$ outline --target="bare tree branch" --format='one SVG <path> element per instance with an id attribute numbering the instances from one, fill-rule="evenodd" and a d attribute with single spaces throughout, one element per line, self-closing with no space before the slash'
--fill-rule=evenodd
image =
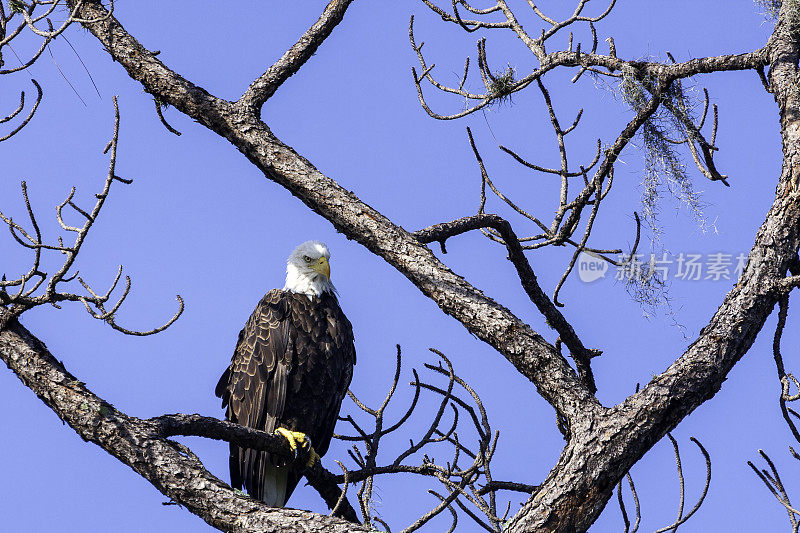
<path id="1" fill-rule="evenodd" d="M 165 438 L 165 434 L 201 433 L 201 428 L 206 428 L 210 436 L 267 446 L 273 451 L 287 453 L 285 442 L 277 442 L 273 436 L 217 420 L 190 415 L 169 415 L 148 420 L 142 420 L 126 415 L 90 391 L 64 368 L 47 350 L 45 346 L 13 319 L 0 333 L 0 357 L 33 392 L 84 439 L 96 444 L 140 474 L 166 496 L 222 531 L 240 532 L 253 531 L 285 531 L 288 526 L 297 531 L 369 531 L 363 527 L 337 518 L 327 517 L 304 511 L 271 508 L 234 490 L 208 472 L 194 455 L 186 453 L 182 447 Z"/>
<path id="2" fill-rule="evenodd" d="M 262 106 L 288 78 L 297 72 L 316 51 L 333 30 L 342 20 L 347 9 L 353 0 L 331 0 L 316 23 L 274 64 L 263 74 L 253 82 L 238 102 L 241 106 L 249 108 L 254 112 L 258 112 Z"/>
<path id="3" fill-rule="evenodd" d="M 497 490 L 532 490 L 532 486 L 514 482 L 493 482 L 491 470 L 491 463 L 497 447 L 499 432 L 493 430 L 481 398 L 473 388 L 455 373 L 452 364 L 446 356 L 437 350 L 431 349 L 440 359 L 440 365 L 424 364 L 427 370 L 446 379 L 446 385 L 438 385 L 427 381 L 421 381 L 417 371 L 413 370 L 414 380 L 410 383 L 415 389 L 412 407 L 398 422 L 388 429 L 384 429 L 384 412 L 396 392 L 401 370 L 401 353 L 398 345 L 395 374 L 386 397 L 378 408 L 372 408 L 364 404 L 351 392 L 350 397 L 359 410 L 367 414 L 374 429 L 365 431 L 351 414 L 342 419 L 350 424 L 359 436 L 335 436 L 340 439 L 363 444 L 363 451 L 357 444 L 348 452 L 358 469 L 347 469 L 343 475 L 332 478 L 333 483 L 360 483 L 358 497 L 364 524 L 370 524 L 377 520 L 371 511 L 375 476 L 391 474 L 410 474 L 438 481 L 446 492 L 429 489 L 429 493 L 437 498 L 437 504 L 402 531 L 417 530 L 445 511 L 449 511 L 457 524 L 460 511 L 486 530 L 500 532 L 505 518 L 499 517 L 497 511 Z M 384 437 L 391 434 L 405 438 L 408 434 L 408 427 L 403 427 L 417 402 L 420 390 L 434 392 L 438 404 L 430 421 L 425 422 L 420 436 L 410 440 L 406 446 L 401 448 L 394 459 L 379 461 L 379 450 Z M 451 458 L 443 463 L 432 458 L 432 453 L 441 454 L 443 449 Z M 460 397 L 458 390 L 468 393 L 469 397 Z M 467 458 L 467 466 L 460 466 L 463 457 Z"/>
<path id="4" fill-rule="evenodd" d="M 119 135 L 120 116 L 118 102 L 114 97 L 115 117 L 113 136 L 103 152 L 110 152 L 109 168 L 102 190 L 95 195 L 95 204 L 91 210 L 87 211 L 78 206 L 73 199 L 76 191 L 73 187 L 66 199 L 56 207 L 56 216 L 59 224 L 64 231 L 76 234 L 72 245 L 64 245 L 63 239 L 59 237 L 58 245 L 50 245 L 43 242 L 42 235 L 28 196 L 27 184 L 22 181 L 22 194 L 33 231 L 33 236 L 19 224 L 0 212 L 0 219 L 6 223 L 13 238 L 22 246 L 34 251 L 33 265 L 28 272 L 13 280 L 0 279 L 0 304 L 8 306 L 7 312 L 0 319 L 0 330 L 10 320 L 35 307 L 48 304 L 58 307 L 59 302 L 68 301 L 81 302 L 91 317 L 103 321 L 116 330 L 129 335 L 142 336 L 150 335 L 163 331 L 175 322 L 183 312 L 184 306 L 182 298 L 178 294 L 179 310 L 161 326 L 145 331 L 131 330 L 116 323 L 116 313 L 128 295 L 131 287 L 131 279 L 126 276 L 125 289 L 110 309 L 106 307 L 121 277 L 122 265 L 118 270 L 116 277 L 105 294 L 99 294 L 75 272 L 70 273 L 86 239 L 104 206 L 114 182 L 130 184 L 131 180 L 119 177 L 116 173 L 117 150 Z M 66 257 L 58 270 L 50 275 L 40 270 L 42 250 L 60 252 Z M 84 220 L 80 227 L 67 224 L 64 220 L 63 209 L 68 206 Z M 82 294 L 60 291 L 60 286 L 76 279 L 88 294 Z M 7 287 L 19 286 L 16 294 L 8 294 Z M 32 279 L 36 280 L 32 286 L 27 285 Z M 36 294 L 41 286 L 44 291 Z"/>
<path id="5" fill-rule="evenodd" d="M 711 478 L 711 463 L 709 454 L 698 440 L 691 436 L 691 441 L 697 445 L 704 457 L 706 464 L 706 477 L 705 484 L 700 497 L 694 507 L 685 515 L 683 515 L 685 496 L 683 469 L 681 464 L 679 448 L 676 440 L 669 433 L 668 436 L 674 449 L 677 470 L 680 488 L 680 498 L 678 514 L 676 521 L 672 524 L 656 531 L 655 533 L 663 533 L 669 531 L 675 532 L 679 527 L 693 516 L 703 503 L 709 489 Z"/>
<path id="6" fill-rule="evenodd" d="M 575 357 L 581 360 L 585 366 L 582 376 L 587 387 L 592 393 L 597 391 L 588 361 L 601 354 L 600 350 L 585 348 L 572 327 L 540 287 L 531 266 L 524 254 L 522 248 L 516 235 L 508 222 L 497 215 L 479 214 L 454 221 L 435 225 L 413 233 L 421 243 L 439 242 L 443 250 L 447 238 L 480 228 L 492 228 L 498 231 L 507 247 L 509 259 L 515 267 L 523 287 L 531 300 L 545 317 L 548 324 L 558 332 L 561 339 Z"/>
<path id="7" fill-rule="evenodd" d="M 10 132 L 0 137 L 0 142 L 8 140 L 20 131 L 30 122 L 37 110 L 42 100 L 43 94 L 41 87 L 36 80 L 31 79 L 37 90 L 37 98 L 31 109 L 25 119 L 14 129 Z M 14 118 L 23 110 L 25 102 L 25 94 L 23 90 L 20 96 L 20 104 L 18 108 L 10 114 L 0 120 L 0 124 L 4 123 Z"/>
<path id="8" fill-rule="evenodd" d="M 770 491 L 773 495 L 783 506 L 787 512 L 793 533 L 796 533 L 800 527 L 800 521 L 797 520 L 800 515 L 800 511 L 793 506 L 783 484 L 778 471 L 773 462 L 763 450 L 759 450 L 759 453 L 770 468 L 770 472 L 764 469 L 759 470 L 751 461 L 746 462 Z"/>
<path id="9" fill-rule="evenodd" d="M 632 477 L 628 472 L 626 476 L 634 502 L 634 506 L 636 515 L 636 519 L 632 530 L 622 495 L 622 488 L 623 482 L 621 479 L 617 485 L 618 504 L 620 508 L 624 523 L 624 533 L 635 533 L 638 531 L 641 521 L 641 509 L 639 500 Z"/>

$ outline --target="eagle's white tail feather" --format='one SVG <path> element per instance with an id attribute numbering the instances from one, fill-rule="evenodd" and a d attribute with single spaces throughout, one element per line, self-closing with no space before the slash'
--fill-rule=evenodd
<path id="1" fill-rule="evenodd" d="M 288 468 L 285 466 L 281 467 L 273 465 L 268 461 L 265 467 L 263 486 L 263 500 L 269 507 L 283 507 L 285 502 L 288 472 Z"/>

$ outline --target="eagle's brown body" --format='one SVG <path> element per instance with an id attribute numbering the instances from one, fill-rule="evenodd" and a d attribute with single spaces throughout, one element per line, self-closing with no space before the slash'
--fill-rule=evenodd
<path id="1" fill-rule="evenodd" d="M 240 334 L 230 366 L 223 374 L 216 388 L 216 395 L 222 398 L 228 420 L 250 427 L 270 432 L 280 427 L 306 434 L 321 457 L 328 449 L 342 400 L 349 386 L 356 357 L 352 327 L 340 308 L 336 297 L 328 291 L 319 296 L 309 296 L 276 289 L 268 292 L 259 303 Z M 230 459 L 231 486 L 245 489 L 253 498 L 264 500 L 265 483 L 280 468 L 286 480 L 285 497 L 274 505 L 284 505 L 302 475 L 279 458 L 270 457 L 269 453 L 240 448 L 232 443 Z"/>

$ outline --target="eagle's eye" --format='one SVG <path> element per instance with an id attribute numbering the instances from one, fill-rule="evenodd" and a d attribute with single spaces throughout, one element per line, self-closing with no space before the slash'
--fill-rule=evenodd
<path id="1" fill-rule="evenodd" d="M 308 256 L 303 256 L 304 261 L 307 263 L 308 263 L 312 262 L 312 258 Z"/>

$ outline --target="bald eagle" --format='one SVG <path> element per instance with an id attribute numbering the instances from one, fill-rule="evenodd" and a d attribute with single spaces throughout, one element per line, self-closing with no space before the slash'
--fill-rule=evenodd
<path id="1" fill-rule="evenodd" d="M 352 327 L 339 306 L 335 289 L 330 280 L 329 249 L 319 241 L 308 241 L 298 246 L 288 258 L 286 281 L 283 290 L 273 289 L 262 298 L 239 335 L 231 363 L 218 382 L 215 392 L 221 399 L 228 420 L 248 427 L 284 435 L 294 450 L 298 445 L 310 447 L 310 465 L 327 451 L 343 398 L 349 386 L 356 357 Z M 230 462 L 231 487 L 245 490 L 253 497 L 275 507 L 283 507 L 302 476 L 302 470 L 283 458 L 271 456 L 268 452 L 246 449 L 230 444 Z"/>

